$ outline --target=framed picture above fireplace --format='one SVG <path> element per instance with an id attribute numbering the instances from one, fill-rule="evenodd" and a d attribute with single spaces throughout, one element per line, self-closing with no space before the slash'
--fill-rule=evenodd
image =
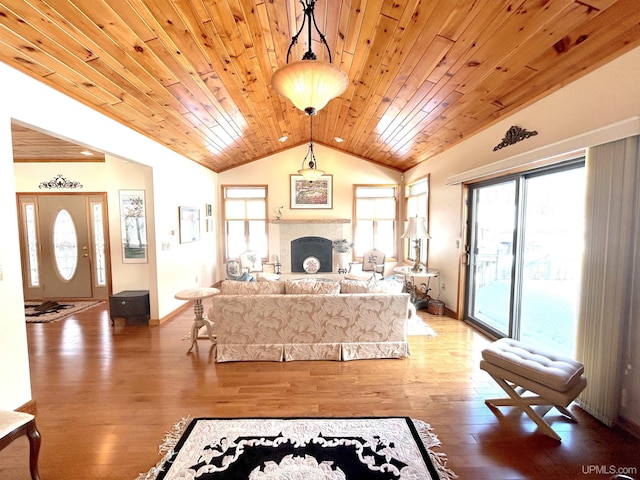
<path id="1" fill-rule="evenodd" d="M 332 209 L 332 199 L 333 195 L 332 184 L 332 175 L 328 174 L 322 176 L 318 179 L 312 182 L 307 181 L 300 175 L 290 175 L 290 195 L 291 199 L 290 204 L 290 209 Z"/>

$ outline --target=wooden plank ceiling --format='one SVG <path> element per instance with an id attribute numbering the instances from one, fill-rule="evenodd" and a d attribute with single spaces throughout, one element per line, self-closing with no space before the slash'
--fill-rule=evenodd
<path id="1" fill-rule="evenodd" d="M 452 145 L 640 44 L 640 11 L 637 0 L 429 0 L 317 0 L 316 19 L 329 44 L 335 64 L 348 74 L 351 83 L 343 95 L 333 100 L 313 118 L 315 141 L 404 172 Z M 218 173 L 309 141 L 309 120 L 286 99 L 275 93 L 270 84 L 272 73 L 286 62 L 287 47 L 302 21 L 302 4 L 293 0 L 0 0 L 0 60 L 159 142 Z M 306 49 L 306 35 L 302 35 L 291 60 L 299 60 Z M 327 54 L 314 34 L 312 50 L 322 59 Z"/>
<path id="2" fill-rule="evenodd" d="M 79 145 L 75 142 L 52 136 L 42 132 L 34 130 L 12 121 L 11 128 L 12 132 L 13 154 L 14 162 L 74 162 L 78 161 L 87 162 L 102 162 L 106 159 L 104 153 L 97 150 Z"/>

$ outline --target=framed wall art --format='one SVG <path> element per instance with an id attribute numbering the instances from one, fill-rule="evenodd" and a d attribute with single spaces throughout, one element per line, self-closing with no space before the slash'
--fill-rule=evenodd
<path id="1" fill-rule="evenodd" d="M 119 194 L 120 208 L 123 263 L 147 263 L 146 215 L 145 210 L 145 194 L 144 190 L 120 190 Z"/>
<path id="2" fill-rule="evenodd" d="M 310 182 L 300 175 L 290 175 L 290 193 L 291 199 L 290 204 L 292 209 L 332 209 L 332 199 L 333 195 L 332 186 L 332 175 L 322 175 L 318 180 Z"/>
<path id="3" fill-rule="evenodd" d="M 200 209 L 192 207 L 187 207 L 179 206 L 179 239 L 180 243 L 188 243 L 200 240 Z"/>

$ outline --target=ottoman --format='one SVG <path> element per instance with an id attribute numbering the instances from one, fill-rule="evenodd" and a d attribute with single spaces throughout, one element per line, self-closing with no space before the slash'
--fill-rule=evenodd
<path id="1" fill-rule="evenodd" d="M 584 389 L 587 383 L 584 373 L 584 366 L 575 360 L 508 338 L 504 338 L 494 342 L 482 351 L 481 369 L 486 371 L 508 395 L 510 398 L 486 399 L 485 404 L 495 406 L 516 406 L 525 412 L 540 428 L 544 433 L 561 442 L 560 437 L 542 417 L 553 407 L 575 422 L 575 418 L 566 408 Z M 542 406 L 534 410 L 531 405 Z"/>

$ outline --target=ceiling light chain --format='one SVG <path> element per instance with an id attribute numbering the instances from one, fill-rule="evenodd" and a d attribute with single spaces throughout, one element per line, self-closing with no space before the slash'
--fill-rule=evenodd
<path id="1" fill-rule="evenodd" d="M 316 0 L 299 0 L 304 10 L 304 15 L 301 27 L 293 37 L 287 52 L 287 64 L 276 71 L 272 76 L 271 83 L 277 93 L 290 99 L 294 105 L 308 115 L 312 115 L 321 109 L 332 99 L 342 94 L 348 86 L 349 80 L 347 74 L 331 63 L 332 59 L 331 52 L 325 36 L 320 32 L 315 19 L 314 11 Z M 302 60 L 289 63 L 289 59 L 292 48 L 297 44 L 298 38 L 306 25 L 308 32 L 308 51 L 304 53 Z M 319 61 L 312 49 L 312 25 L 316 30 L 322 42 L 327 49 L 329 62 Z"/>
<path id="2" fill-rule="evenodd" d="M 313 148 L 313 139 L 312 134 L 313 116 L 309 114 L 310 126 L 310 136 L 309 149 L 302 162 L 302 168 L 297 172 L 302 176 L 311 183 L 316 180 L 326 173 L 324 171 L 317 168 L 317 160 L 314 153 Z M 305 162 L 309 159 L 307 168 L 305 168 Z"/>
<path id="3" fill-rule="evenodd" d="M 301 60 L 317 60 L 316 54 L 312 51 L 311 46 L 312 42 L 311 21 L 321 40 L 327 50 L 329 59 L 329 63 L 332 63 L 332 59 L 331 52 L 324 34 L 320 30 L 316 22 L 314 12 L 315 4 L 318 0 L 311 0 L 306 3 L 302 0 L 298 0 L 303 6 L 304 14 L 303 21 L 299 30 L 292 38 L 292 40 L 288 49 L 286 62 L 289 63 L 290 53 L 294 45 L 296 45 L 299 37 L 308 19 L 309 22 L 308 35 L 308 49 L 303 56 Z"/>

